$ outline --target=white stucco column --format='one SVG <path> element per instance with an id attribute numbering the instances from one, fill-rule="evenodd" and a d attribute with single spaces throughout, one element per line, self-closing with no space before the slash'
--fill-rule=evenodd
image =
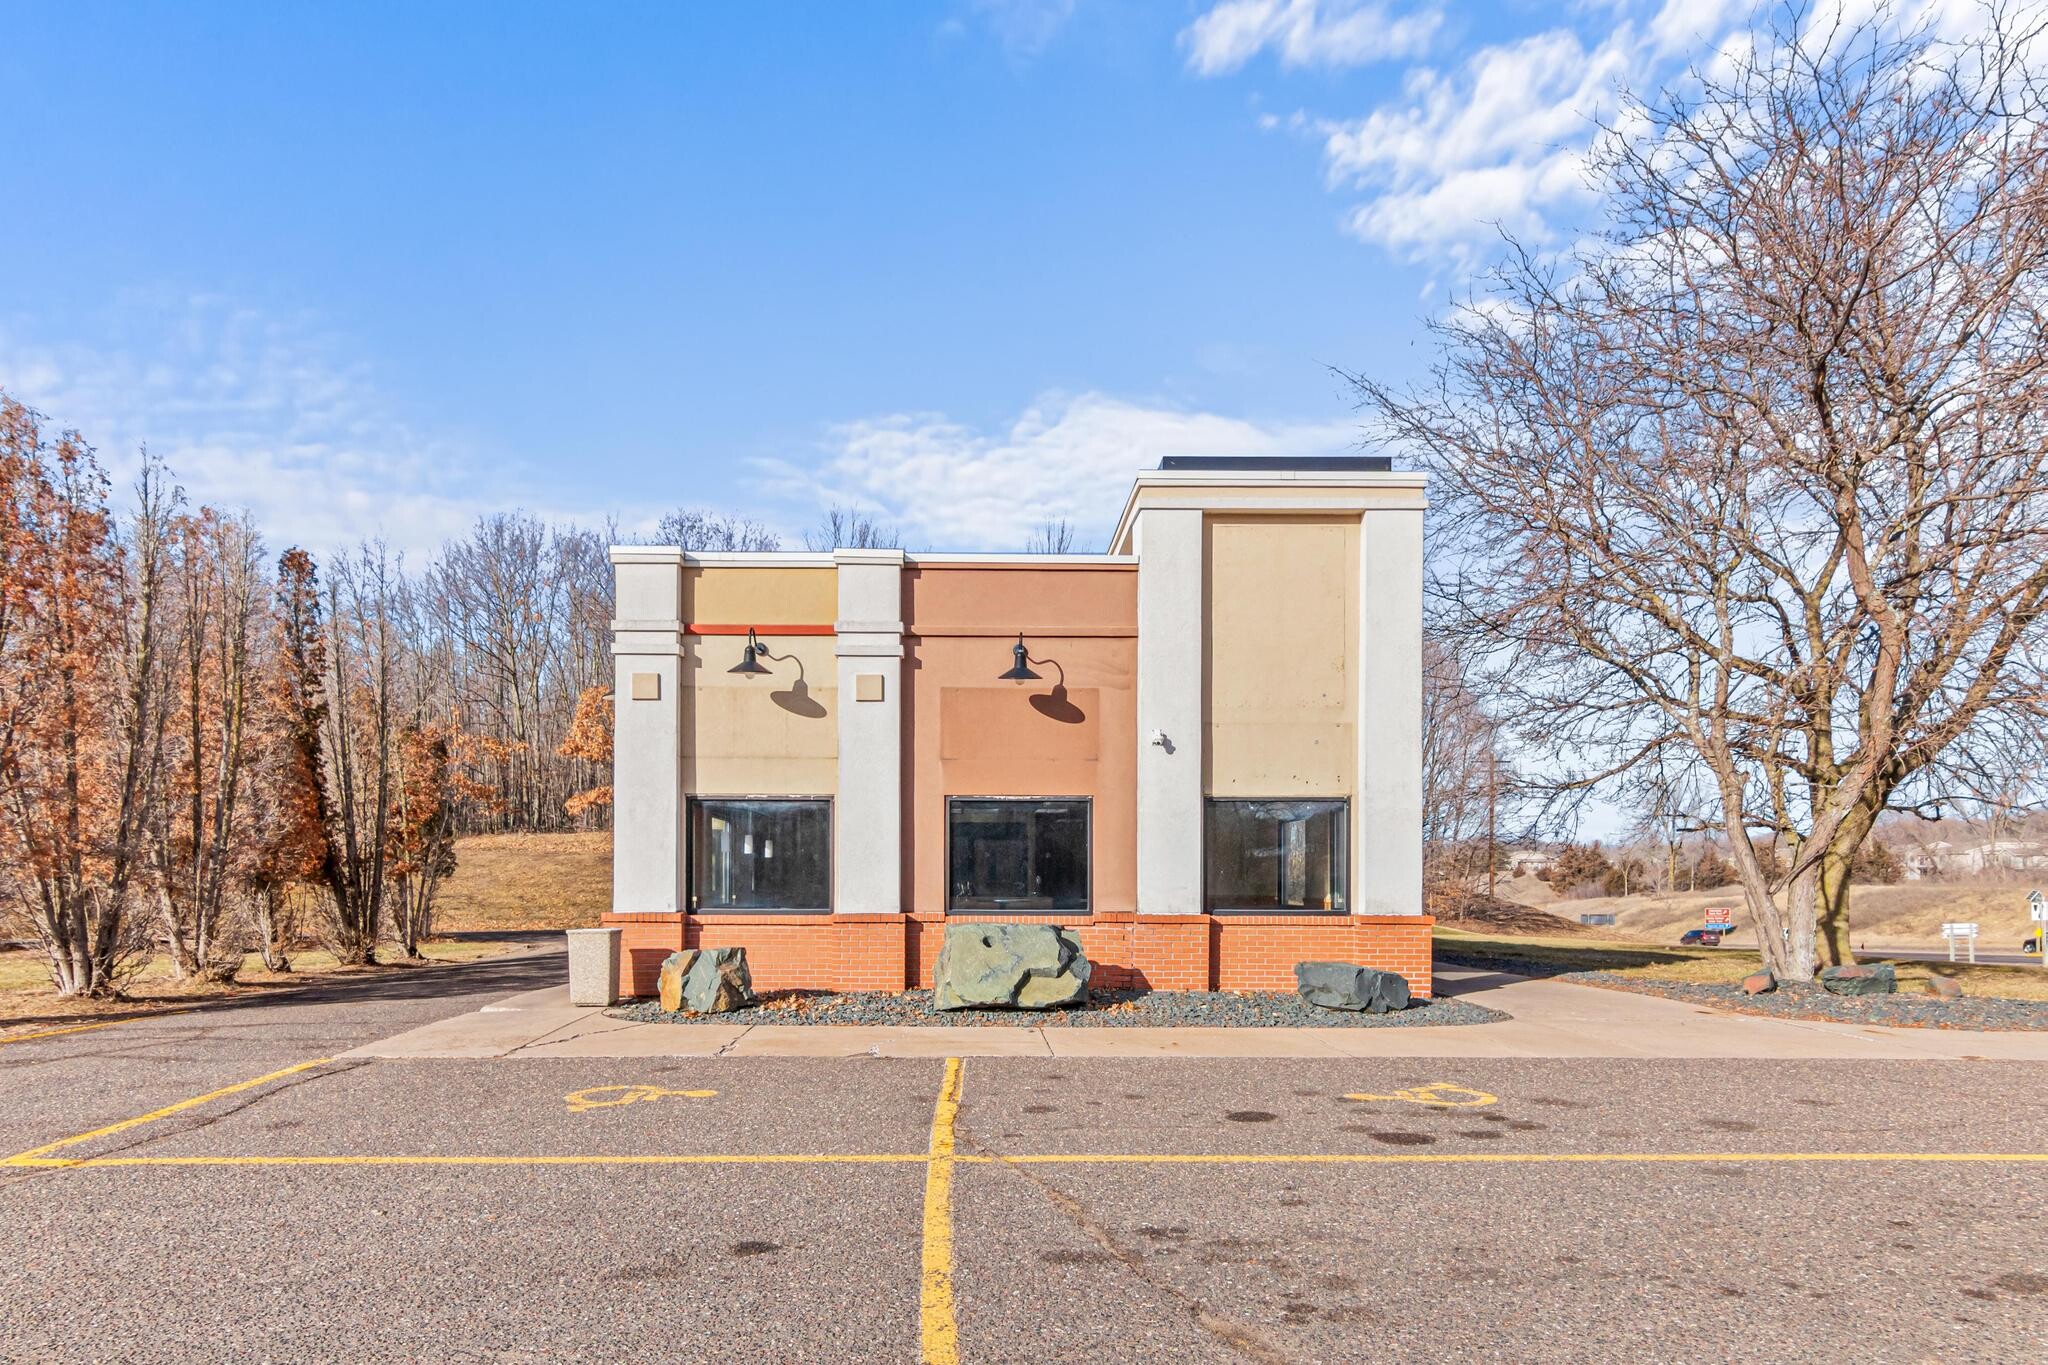
<path id="1" fill-rule="evenodd" d="M 1422 911 L 1422 706 L 1423 510 L 1416 508 L 1369 509 L 1362 515 L 1360 562 L 1359 694 L 1357 700 L 1357 791 L 1353 804 L 1351 911 L 1367 915 L 1419 915 Z"/>
<path id="2" fill-rule="evenodd" d="M 902 886 L 903 582 L 904 556 L 900 550 L 839 550 L 834 555 L 838 588 L 838 618 L 836 623 L 838 779 L 834 811 L 834 913 L 899 913 L 903 909 Z"/>
<path id="3" fill-rule="evenodd" d="M 614 861 L 612 908 L 617 913 L 675 913 L 684 908 L 684 843 L 680 745 L 683 698 L 681 596 L 682 557 L 673 549 L 617 547 L 612 550 L 616 591 L 613 649 L 615 659 L 613 791 Z"/>
<path id="4" fill-rule="evenodd" d="M 1192 914 L 1202 911 L 1204 814 L 1204 673 L 1205 657 L 1203 512 L 1189 509 L 1146 509 L 1138 513 L 1134 538 L 1139 558 L 1137 682 L 1137 897 L 1139 913 Z"/>

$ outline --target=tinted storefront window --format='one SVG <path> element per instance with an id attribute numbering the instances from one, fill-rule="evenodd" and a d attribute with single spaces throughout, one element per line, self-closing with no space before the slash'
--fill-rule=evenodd
<path id="1" fill-rule="evenodd" d="M 1206 900 L 1211 911 L 1344 912 L 1348 882 L 1348 802 L 1339 800 L 1212 800 L 1208 806 Z"/>
<path id="2" fill-rule="evenodd" d="M 1090 808 L 1086 799 L 953 799 L 948 802 L 949 874 L 948 908 L 952 910 L 1087 910 L 1089 906 L 1089 874 Z"/>
<path id="3" fill-rule="evenodd" d="M 822 911 L 830 909 L 830 824 L 828 800 L 691 800 L 690 859 L 693 910 L 704 912 L 765 910 Z"/>

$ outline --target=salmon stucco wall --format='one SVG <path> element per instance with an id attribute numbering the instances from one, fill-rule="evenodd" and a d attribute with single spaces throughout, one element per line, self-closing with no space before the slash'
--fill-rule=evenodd
<path id="1" fill-rule="evenodd" d="M 907 647 L 904 693 L 909 716 L 905 747 L 905 909 L 938 914 L 946 909 L 946 801 L 953 796 L 1085 797 L 1091 799 L 1091 905 L 1097 912 L 1135 909 L 1135 755 L 1136 573 L 1124 566 L 997 569 L 918 567 L 906 575 Z M 1010 648 L 1021 629 L 1033 658 L 1056 661 L 1035 666 L 1040 682 L 998 682 L 1012 661 Z"/>
<path id="2" fill-rule="evenodd" d="M 1359 521 L 1357 517 L 1211 515 L 1205 522 L 1206 696 L 1205 790 L 1216 797 L 1350 797 L 1357 764 L 1355 739 L 1358 645 Z"/>

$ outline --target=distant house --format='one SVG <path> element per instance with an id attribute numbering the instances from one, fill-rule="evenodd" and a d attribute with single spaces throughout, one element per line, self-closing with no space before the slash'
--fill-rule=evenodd
<path id="1" fill-rule="evenodd" d="M 1555 855 L 1541 850 L 1529 849 L 1509 850 L 1506 856 L 1508 870 L 1511 876 L 1540 875 L 1555 863 Z"/>
<path id="2" fill-rule="evenodd" d="M 2048 871 L 2048 842 L 1995 837 L 1990 839 L 1968 843 L 1937 840 L 1908 849 L 1903 858 L 1906 878 L 1915 880 L 1943 876 L 1969 876 L 1995 872 Z"/>

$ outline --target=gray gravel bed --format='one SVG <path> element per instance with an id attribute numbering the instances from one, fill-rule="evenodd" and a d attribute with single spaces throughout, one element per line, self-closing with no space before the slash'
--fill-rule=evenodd
<path id="1" fill-rule="evenodd" d="M 903 992 L 767 993 L 759 1006 L 726 1014 L 704 1015 L 663 1011 L 653 999 L 609 1011 L 611 1017 L 643 1022 L 680 1023 L 754 1023 L 780 1025 L 863 1025 L 1055 1027 L 1417 1027 L 1492 1023 L 1510 1018 L 1505 1012 L 1450 998 L 1419 999 L 1405 1011 L 1380 1015 L 1316 1008 L 1290 992 L 1101 991 L 1083 1006 L 1043 1011 L 989 1010 L 936 1011 L 929 989 Z"/>
<path id="2" fill-rule="evenodd" d="M 1606 971 L 1571 971 L 1549 964 L 1492 955 L 1438 952 L 1438 963 L 1562 980 L 1653 995 L 1717 1009 L 1765 1017 L 1884 1026 L 1999 1031 L 2048 1031 L 2048 1003 L 1992 996 L 1967 996 L 1952 1000 L 1916 993 L 1853 997 L 1837 996 L 1814 984 L 1781 984 L 1776 991 L 1756 996 L 1744 995 L 1739 985 L 1661 981 Z"/>

